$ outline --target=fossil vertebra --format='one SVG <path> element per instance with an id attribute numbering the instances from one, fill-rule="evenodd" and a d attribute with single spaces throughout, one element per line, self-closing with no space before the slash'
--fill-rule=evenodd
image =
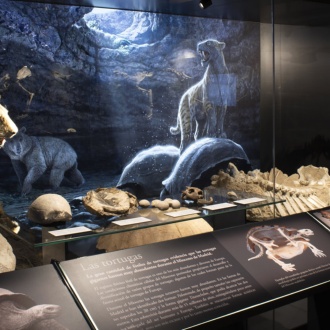
<path id="1" fill-rule="evenodd" d="M 275 168 L 269 172 L 262 172 L 256 169 L 247 173 L 238 170 L 234 163 L 229 163 L 226 171 L 220 170 L 217 175 L 211 176 L 211 187 L 226 189 L 228 191 L 233 191 L 237 194 L 238 198 L 244 198 L 243 193 L 248 193 L 277 198 L 285 201 L 284 202 L 262 207 L 247 210 L 247 216 L 248 220 L 259 221 L 275 217 L 280 217 L 312 210 L 323 208 L 329 205 L 330 188 L 330 177 L 328 173 L 328 169 L 323 167 L 316 167 L 312 165 L 300 167 L 296 173 L 290 176 Z"/>

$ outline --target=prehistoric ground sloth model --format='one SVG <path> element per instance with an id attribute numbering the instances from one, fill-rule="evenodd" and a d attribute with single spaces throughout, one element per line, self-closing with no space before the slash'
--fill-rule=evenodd
<path id="1" fill-rule="evenodd" d="M 77 167 L 77 155 L 71 146 L 66 142 L 60 139 L 52 137 L 43 137 L 29 136 L 25 134 L 26 129 L 23 127 L 11 138 L 6 140 L 3 149 L 10 158 L 22 189 L 21 191 L 22 195 L 28 194 L 31 190 L 34 183 L 48 170 L 50 170 L 50 176 L 49 181 L 50 185 L 53 189 L 57 189 L 65 176 L 72 185 L 79 186 L 85 181 L 81 173 Z"/>
<path id="2" fill-rule="evenodd" d="M 202 66 L 208 66 L 203 77 L 199 82 L 188 89 L 183 95 L 180 100 L 176 127 L 171 127 L 170 132 L 174 135 L 181 133 L 181 139 L 180 152 L 182 153 L 192 141 L 204 137 L 226 137 L 224 130 L 224 120 L 227 108 L 227 101 L 229 90 L 229 81 L 228 72 L 223 53 L 225 47 L 225 43 L 210 39 L 199 43 L 197 49 L 201 57 Z"/>
<path id="3" fill-rule="evenodd" d="M 325 257 L 326 255 L 309 242 L 308 236 L 314 235 L 313 231 L 309 229 L 299 229 L 276 226 L 267 226 L 258 226 L 251 228 L 247 234 L 247 247 L 250 252 L 255 253 L 258 246 L 260 252 L 255 256 L 248 259 L 249 261 L 253 259 L 259 258 L 266 254 L 267 258 L 273 261 L 283 268 L 283 270 L 288 272 L 295 270 L 295 265 L 291 263 L 286 263 L 281 260 L 286 259 L 291 259 L 303 253 L 307 249 L 311 250 L 315 257 Z"/>

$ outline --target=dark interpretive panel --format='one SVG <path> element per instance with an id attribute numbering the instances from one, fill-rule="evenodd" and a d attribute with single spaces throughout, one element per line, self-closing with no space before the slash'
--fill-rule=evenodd
<path id="1" fill-rule="evenodd" d="M 0 329 L 13 330 L 21 329 L 32 330 L 42 330 L 46 329 L 53 330 L 86 330 L 91 328 L 78 307 L 68 289 L 64 284 L 61 278 L 52 265 L 44 266 L 4 273 L 0 274 L 0 309 L 1 313 L 0 324 Z"/>
<path id="2" fill-rule="evenodd" d="M 189 238 L 112 253 L 61 263 L 62 268 L 94 321 L 98 329 L 151 329 L 159 328 L 168 329 L 170 325 L 179 329 L 189 325 L 193 325 L 247 306 L 252 302 L 261 302 L 270 297 L 258 284 L 219 243 L 212 235 L 202 235 Z M 243 296 L 235 300 L 239 288 Z"/>
<path id="3" fill-rule="evenodd" d="M 329 233 L 307 214 L 303 214 L 261 223 L 256 223 L 200 235 L 100 255 L 61 262 L 59 266 L 80 303 L 88 313 L 96 329 L 181 329 L 195 326 L 213 319 L 220 319 L 287 296 L 327 284 L 330 280 L 330 256 Z"/>
<path id="4" fill-rule="evenodd" d="M 323 224 L 306 213 L 260 223 L 252 223 L 213 232 L 125 250 L 60 262 L 55 261 L 49 265 L 0 274 L 0 308 L 1 314 L 0 329 L 34 329 L 78 330 L 91 329 L 110 330 L 149 329 L 178 329 L 193 328 L 215 320 L 221 325 L 285 304 L 291 301 L 317 294 L 330 286 L 330 258 L 329 231 Z"/>
<path id="5" fill-rule="evenodd" d="M 219 231 L 217 237 L 222 246 L 227 249 L 245 270 L 274 298 L 278 298 L 284 295 L 288 295 L 330 281 L 330 256 L 329 233 L 306 213 L 286 217 L 253 225 L 243 226 L 227 230 Z"/>

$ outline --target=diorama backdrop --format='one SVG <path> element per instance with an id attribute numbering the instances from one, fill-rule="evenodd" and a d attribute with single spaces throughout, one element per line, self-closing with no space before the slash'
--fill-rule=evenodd
<path id="1" fill-rule="evenodd" d="M 234 78 L 236 99 L 228 104 L 224 127 L 228 138 L 242 146 L 254 168 L 259 168 L 260 34 L 260 23 L 178 16 L 130 11 L 59 5 L 18 2 L 2 0 L 0 4 L 0 103 L 9 110 L 10 116 L 19 128 L 24 126 L 28 135 L 58 137 L 68 142 L 77 153 L 79 168 L 86 180 L 85 187 L 93 189 L 99 186 L 115 186 L 124 168 L 138 152 L 156 145 L 167 145 L 180 146 L 180 135 L 173 136 L 168 128 L 175 126 L 180 99 L 187 89 L 202 79 L 206 68 L 201 65 L 201 58 L 197 51 L 197 44 L 208 39 L 214 39 L 227 44 L 223 51 L 229 75 Z M 5 204 L 17 202 L 18 182 L 8 156 L 0 149 L 0 199 Z M 32 73 L 23 78 L 18 74 L 25 66 Z M 33 196 L 42 194 L 43 190 L 37 190 Z"/>

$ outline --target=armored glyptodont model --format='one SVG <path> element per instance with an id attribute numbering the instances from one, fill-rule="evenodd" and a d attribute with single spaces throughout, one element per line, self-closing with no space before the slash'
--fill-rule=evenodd
<path id="1" fill-rule="evenodd" d="M 179 150 L 177 147 L 169 145 L 163 146 L 158 145 L 139 152 L 124 169 L 120 178 L 117 184 L 117 188 L 129 191 L 139 198 L 158 196 L 163 188 L 162 182 L 171 172 L 179 157 Z"/>
<path id="2" fill-rule="evenodd" d="M 251 164 L 246 154 L 241 146 L 229 139 L 215 138 L 203 138 L 190 145 L 181 155 L 168 178 L 163 181 L 164 188 L 161 193 L 161 199 L 168 195 L 180 194 L 188 186 L 203 188 L 209 185 L 212 174 L 218 173 L 219 169 L 227 168 L 228 163 L 232 162 L 236 164 L 239 169 L 246 171 L 251 170 Z"/>

